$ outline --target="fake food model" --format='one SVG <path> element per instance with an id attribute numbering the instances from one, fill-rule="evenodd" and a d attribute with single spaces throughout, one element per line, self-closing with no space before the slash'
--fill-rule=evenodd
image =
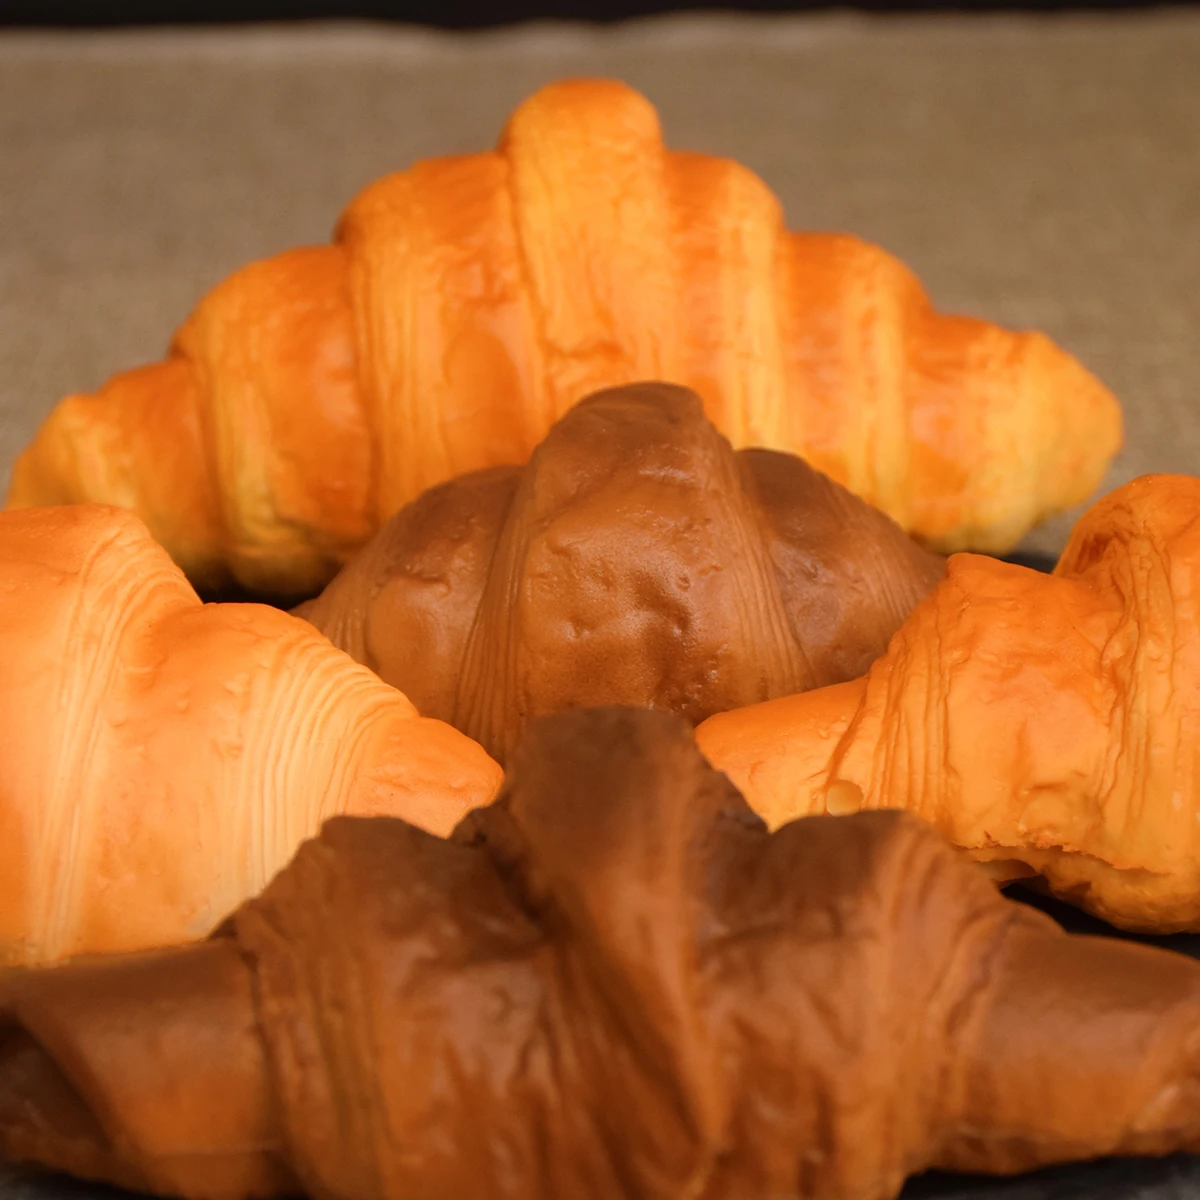
<path id="1" fill-rule="evenodd" d="M 1046 916 L 1005 899 L 934 832 L 903 813 L 805 818 L 770 834 L 724 777 L 706 765 L 681 719 L 643 709 L 564 713 L 535 725 L 516 754 L 502 797 L 443 841 L 399 820 L 337 818 L 207 945 L 15 975 L 0 983 L 0 1150 L 11 1158 L 193 1200 L 239 1200 L 301 1193 L 330 1200 L 666 1198 L 888 1200 L 909 1174 L 931 1166 L 1004 1173 L 1107 1153 L 1152 1154 L 1200 1147 L 1200 963 L 1140 944 L 1067 935 Z"/>
<path id="2" fill-rule="evenodd" d="M 947 578 L 918 606 L 868 674 L 860 680 L 715 716 L 697 731 L 701 748 L 773 825 L 812 812 L 894 807 L 916 813 L 988 866 L 998 879 L 1037 875 L 1053 892 L 1122 927 L 1157 932 L 1200 929 L 1200 489 L 1200 478 L 1164 475 L 1142 477 L 1103 498 L 1081 518 L 1052 577 L 972 554 L 950 557 Z"/>
<path id="3" fill-rule="evenodd" d="M 0 513 L 0 852 L 0 965 L 174 943 L 205 935 L 239 903 L 259 890 L 326 818 L 337 813 L 393 813 L 444 835 L 467 810 L 490 800 L 500 782 L 500 769 L 476 744 L 441 722 L 420 718 L 410 702 L 297 618 L 263 605 L 202 603 L 135 515 L 97 505 Z"/>
<path id="4" fill-rule="evenodd" d="M 944 574 L 944 560 L 922 549 L 893 522 L 792 455 L 760 450 L 735 451 L 706 418 L 699 397 L 678 387 L 641 384 L 598 393 L 576 405 L 553 427 L 525 466 L 476 471 L 433 489 L 398 513 L 317 600 L 297 610 L 341 647 L 407 694 L 423 714 L 447 720 L 502 760 L 528 719 L 567 708 L 625 704 L 667 709 L 696 722 L 725 709 L 856 677 L 865 671 L 909 612 Z"/>
<path id="5" fill-rule="evenodd" d="M 522 462 L 565 409 L 593 390 L 641 380 L 665 380 L 694 388 L 732 444 L 795 452 L 938 549 L 1005 550 L 1044 515 L 1087 498 L 1122 440 L 1119 406 L 1096 378 L 1044 336 L 934 312 L 915 277 L 889 254 L 849 236 L 787 233 L 777 199 L 757 177 L 731 161 L 665 150 L 655 109 L 622 83 L 590 80 L 546 86 L 515 110 L 495 151 L 423 162 L 371 185 L 343 214 L 334 246 L 293 250 L 241 270 L 206 296 L 176 335 L 167 360 L 114 376 L 97 394 L 66 397 L 16 463 L 7 503 L 13 507 L 97 500 L 135 510 L 198 587 L 237 582 L 259 594 L 313 595 L 395 511 L 430 486 L 477 467 Z"/>

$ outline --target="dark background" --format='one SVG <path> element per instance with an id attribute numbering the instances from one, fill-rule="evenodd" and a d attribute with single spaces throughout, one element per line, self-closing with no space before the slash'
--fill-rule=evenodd
<path id="1" fill-rule="evenodd" d="M 577 19 L 604 22 L 681 10 L 729 10 L 776 12 L 846 8 L 876 12 L 949 11 L 1016 11 L 1099 10 L 1160 7 L 1142 0 L 1027 0 L 1023 2 L 952 0 L 866 0 L 851 4 L 818 3 L 813 0 L 692 0 L 479 0 L 336 0 L 0 0 L 0 26 L 97 26 L 338 18 L 378 19 L 453 28 L 485 27 L 532 19 Z"/>

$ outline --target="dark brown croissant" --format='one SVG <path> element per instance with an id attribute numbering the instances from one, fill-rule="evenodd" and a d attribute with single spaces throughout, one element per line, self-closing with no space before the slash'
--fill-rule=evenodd
<path id="1" fill-rule="evenodd" d="M 392 818 L 337 818 L 208 945 L 27 973 L 10 979 L 0 1005 L 0 1149 L 11 1157 L 198 1200 L 229 1200 L 302 1191 L 325 1200 L 885 1200 L 925 1166 L 1009 1173 L 1057 1160 L 1200 1147 L 1200 963 L 1141 945 L 1066 935 L 1048 918 L 1009 901 L 932 831 L 898 812 L 805 818 L 770 835 L 725 778 L 708 767 L 680 719 L 639 709 L 564 713 L 536 724 L 519 748 L 501 800 L 471 815 L 448 842 Z"/>
<path id="2" fill-rule="evenodd" d="M 909 612 L 944 574 L 944 560 L 922 549 L 891 520 L 792 455 L 762 450 L 735 451 L 706 417 L 700 397 L 685 389 L 658 383 L 603 390 L 578 403 L 552 429 L 525 466 L 474 472 L 431 490 L 397 514 L 316 601 L 297 610 L 337 644 L 409 696 L 422 714 L 448 721 L 502 759 L 528 719 L 568 708 L 620 703 L 665 709 L 693 721 L 745 704 L 854 678 L 867 670 Z"/>

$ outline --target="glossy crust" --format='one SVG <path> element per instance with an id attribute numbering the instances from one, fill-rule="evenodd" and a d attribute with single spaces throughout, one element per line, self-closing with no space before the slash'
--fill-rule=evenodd
<path id="1" fill-rule="evenodd" d="M 597 393 L 575 406 L 553 427 L 524 468 L 497 468 L 469 474 L 430 491 L 396 515 L 317 600 L 297 610 L 337 644 L 408 695 L 424 715 L 442 718 L 480 742 L 502 762 L 527 720 L 568 708 L 615 704 L 665 708 L 695 722 L 726 709 L 855 677 L 864 672 L 914 605 L 944 574 L 944 560 L 920 548 L 896 524 L 793 456 L 761 450 L 734 451 L 705 416 L 699 397 L 681 388 L 643 383 Z"/>
<path id="2" fill-rule="evenodd" d="M 1102 498 L 1078 523 L 1053 577 L 977 556 L 952 556 L 946 580 L 916 609 L 867 676 L 859 681 L 714 717 L 697 731 L 701 747 L 772 824 L 809 812 L 892 807 L 914 811 L 988 866 L 998 878 L 1040 875 L 1053 892 L 1127 929 L 1162 932 L 1200 928 L 1200 488 L 1200 478 L 1144 476 Z"/>
<path id="3" fill-rule="evenodd" d="M 934 833 L 902 813 L 803 819 L 770 835 L 730 785 L 700 758 L 684 722 L 642 709 L 562 714 L 532 727 L 496 806 L 472 814 L 448 843 L 396 820 L 336 818 L 213 943 L 161 954 L 115 959 L 12 977 L 0 992 L 0 1147 L 7 1156 L 195 1200 L 304 1193 L 329 1200 L 610 1200 L 617 1196 L 674 1200 L 882 1200 L 897 1195 L 907 1175 L 930 1166 L 1001 1173 L 1110 1153 L 1149 1154 L 1200 1149 L 1200 963 L 1119 940 L 1069 937 L 1045 916 L 1008 901 Z"/>
<path id="4" fill-rule="evenodd" d="M 14 468 L 10 506 L 92 500 L 137 511 L 196 583 L 215 586 L 232 578 L 257 591 L 296 595 L 317 591 L 385 519 L 428 487 L 471 469 L 524 461 L 558 416 L 592 390 L 643 380 L 667 380 L 697 389 L 718 427 L 735 444 L 795 452 L 939 549 L 1008 548 L 1040 517 L 1090 495 L 1122 439 L 1119 406 L 1097 380 L 1041 334 L 1014 334 L 982 321 L 935 313 L 912 273 L 884 251 L 849 236 L 787 233 L 778 203 L 762 181 L 733 162 L 664 149 L 657 114 L 644 98 L 618 82 L 583 79 L 546 86 L 516 109 L 495 152 L 422 162 L 371 186 L 345 211 L 335 246 L 294 250 L 239 271 L 207 296 L 179 332 L 167 362 L 114 376 L 96 395 L 71 395 L 56 408 Z"/>
<path id="5" fill-rule="evenodd" d="M 326 817 L 342 812 L 395 814 L 443 834 L 470 808 L 488 801 L 500 783 L 500 770 L 477 745 L 441 722 L 420 718 L 408 700 L 336 649 L 307 624 L 276 609 L 250 604 L 204 605 L 139 520 L 128 512 L 95 505 L 0 514 L 0 965 L 167 944 L 205 935 L 241 901 L 258 891 Z"/>

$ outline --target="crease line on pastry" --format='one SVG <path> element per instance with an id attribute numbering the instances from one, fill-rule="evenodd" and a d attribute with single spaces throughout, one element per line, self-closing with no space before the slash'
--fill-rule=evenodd
<path id="1" fill-rule="evenodd" d="M 479 710 L 477 698 L 482 690 L 479 678 L 487 662 L 484 614 L 494 587 L 493 581 L 502 547 L 507 544 L 510 527 L 514 520 L 514 513 L 519 516 L 518 501 L 524 494 L 523 481 L 531 468 L 528 463 L 521 472 L 517 486 L 512 488 L 505 504 L 505 511 L 497 526 L 498 533 L 493 541 L 470 625 L 462 642 L 462 649 L 456 675 L 457 682 L 449 723 L 482 742 L 478 730 L 483 720 Z M 513 618 L 510 606 L 505 627 L 510 627 Z M 485 749 L 494 756 L 496 748 L 485 745 Z M 464 699 L 464 687 L 468 693 Z"/>
<path id="2" fill-rule="evenodd" d="M 770 554 L 762 522 L 756 519 L 761 506 L 748 494 L 743 475 L 744 463 L 721 437 L 721 453 L 718 458 L 722 486 L 717 496 L 734 497 L 732 504 L 725 502 L 722 507 L 728 526 L 734 533 L 741 551 L 734 559 L 742 569 L 732 572 L 731 582 L 743 634 L 750 634 L 745 644 L 766 646 L 775 668 L 769 673 L 776 678 L 766 680 L 766 694 L 755 699 L 768 700 L 779 680 L 777 672 L 782 671 L 784 680 L 797 678 L 799 662 L 804 664 L 806 677 L 811 683 L 815 678 L 807 653 L 795 634 L 779 588 L 775 566 Z M 749 595 L 739 583 L 749 582 Z"/>
<path id="3" fill-rule="evenodd" d="M 149 582 L 139 577 L 135 564 L 151 557 L 131 546 L 133 562 L 105 573 L 106 559 L 125 538 L 124 526 L 107 531 L 88 550 L 71 585 L 74 593 L 64 641 L 71 663 L 87 662 L 85 669 L 63 670 L 58 690 L 58 750 L 44 820 L 39 825 L 33 893 L 43 898 L 38 908 L 43 942 L 56 957 L 68 949 L 83 901 L 86 863 L 81 862 L 81 848 L 91 841 L 85 835 L 98 819 L 101 797 L 90 784 L 95 773 L 88 769 L 99 753 L 105 730 L 100 719 L 101 704 L 115 675 L 117 662 L 131 626 L 144 619 L 148 599 L 161 583 L 161 570 L 153 570 Z M 104 635 L 97 638 L 85 618 L 86 610 L 100 611 L 107 617 Z M 136 595 L 142 604 L 127 602 Z"/>
<path id="4" fill-rule="evenodd" d="M 534 390 L 532 398 L 541 410 L 542 418 L 538 424 L 539 429 L 550 430 L 559 416 L 554 395 L 547 376 L 549 350 L 544 306 L 536 302 L 537 288 L 521 223 L 517 215 L 522 200 L 515 190 L 515 173 L 512 158 L 515 149 L 508 144 L 497 156 L 503 165 L 504 190 L 507 218 L 511 225 L 519 283 L 518 294 L 525 326 L 530 335 L 526 347 L 528 351 L 526 384 Z"/>

